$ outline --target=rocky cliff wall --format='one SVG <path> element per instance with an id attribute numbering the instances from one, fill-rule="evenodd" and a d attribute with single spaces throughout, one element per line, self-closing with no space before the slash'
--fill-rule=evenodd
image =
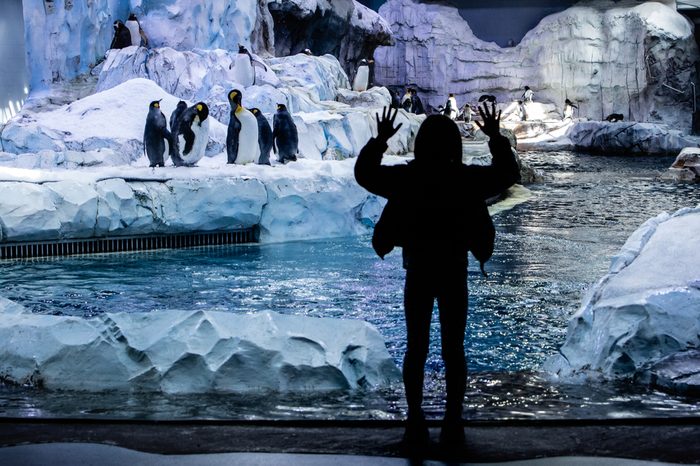
<path id="1" fill-rule="evenodd" d="M 25 37 L 32 90 L 45 88 L 56 82 L 69 80 L 87 72 L 104 58 L 112 40 L 114 21 L 120 19 L 125 22 L 130 12 L 135 12 L 149 40 L 148 48 L 170 47 L 178 51 L 205 50 L 237 50 L 240 43 L 262 56 L 282 56 L 297 53 L 308 47 L 317 55 L 334 54 L 348 72 L 352 72 L 361 58 L 371 58 L 376 46 L 389 44 L 391 31 L 388 24 L 375 12 L 352 0 L 238 0 L 234 2 L 207 0 L 194 4 L 188 0 L 94 0 L 87 2 L 53 2 L 52 8 L 46 8 L 42 0 L 24 0 Z"/>
<path id="2" fill-rule="evenodd" d="M 583 2 L 563 12 L 546 17 L 514 47 L 506 48 L 478 39 L 454 7 L 439 2 L 421 3 L 416 0 L 389 0 L 378 12 L 391 24 L 395 46 L 378 48 L 375 53 L 376 82 L 383 85 L 415 85 L 426 102 L 433 106 L 443 104 L 449 92 L 454 92 L 460 105 L 466 101 L 473 102 L 482 94 L 493 94 L 502 102 L 518 99 L 525 84 L 534 89 L 536 101 L 556 104 L 561 111 L 566 98 L 579 103 L 581 117 L 600 119 L 611 113 L 622 113 L 627 120 L 661 122 L 683 129 L 691 127 L 692 91 L 689 83 L 695 82 L 698 51 L 693 35 L 693 25 L 673 8 L 654 2 L 620 8 L 611 2 Z"/>

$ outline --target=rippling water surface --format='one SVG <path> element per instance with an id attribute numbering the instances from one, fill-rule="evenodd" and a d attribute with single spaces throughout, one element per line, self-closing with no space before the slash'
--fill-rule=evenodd
<path id="1" fill-rule="evenodd" d="M 610 258 L 640 224 L 659 213 L 700 204 L 700 190 L 697 186 L 675 185 L 658 179 L 673 158 L 599 157 L 563 152 L 527 154 L 523 157 L 546 174 L 545 183 L 530 186 L 533 199 L 495 217 L 498 235 L 494 257 L 487 266 L 489 278 L 482 278 L 476 267 L 470 267 L 470 308 L 467 338 L 470 378 L 467 412 L 469 418 L 532 418 L 609 417 L 688 415 L 697 412 L 695 402 L 642 388 L 611 383 L 592 386 L 553 384 L 537 376 L 537 369 L 564 341 L 568 316 L 576 310 L 585 291 L 606 272 Z M 0 264 L 0 293 L 39 313 L 90 317 L 107 311 L 154 312 L 169 309 L 204 309 L 251 313 L 267 309 L 282 313 L 323 317 L 362 318 L 374 324 L 386 338 L 390 353 L 399 364 L 404 351 L 405 329 L 402 317 L 403 272 L 398 252 L 381 261 L 373 254 L 367 237 L 315 241 L 109 255 Z M 158 418 L 394 418 L 403 416 L 404 404 L 401 387 L 377 392 L 349 392 L 301 395 L 274 394 L 185 396 L 51 393 L 16 387 L 0 387 L 0 415 Z M 428 369 L 427 393 L 428 414 L 441 416 L 443 384 L 438 329 L 435 323 Z M 437 234 L 440 227 L 439 219 L 433 220 Z"/>

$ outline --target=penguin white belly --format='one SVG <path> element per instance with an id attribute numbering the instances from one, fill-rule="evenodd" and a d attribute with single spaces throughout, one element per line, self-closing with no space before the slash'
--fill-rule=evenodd
<path id="1" fill-rule="evenodd" d="M 453 120 L 455 120 L 457 116 L 458 112 L 457 104 L 455 98 L 451 97 L 450 99 L 449 97 L 450 105 L 450 112 L 449 117 Z"/>
<path id="2" fill-rule="evenodd" d="M 140 46 L 141 44 L 141 39 L 139 27 L 138 23 L 135 21 L 127 21 L 125 24 L 130 33 L 132 47 L 133 45 Z"/>
<path id="3" fill-rule="evenodd" d="M 237 54 L 233 60 L 234 70 L 233 68 L 234 81 L 240 84 L 244 87 L 248 87 L 254 84 L 254 70 L 248 54 Z"/>
<path id="4" fill-rule="evenodd" d="M 355 78 L 353 82 L 353 91 L 361 92 L 366 91 L 368 86 L 369 72 L 369 66 L 360 66 L 357 71 Z"/>
<path id="5" fill-rule="evenodd" d="M 260 150 L 258 140 L 258 125 L 257 120 L 253 114 L 246 109 L 242 108 L 236 112 L 236 116 L 241 124 L 241 129 L 239 135 L 238 155 L 235 162 L 236 164 L 257 163 L 260 155 Z"/>
<path id="6" fill-rule="evenodd" d="M 200 126 L 199 123 L 199 117 L 195 117 L 194 121 L 191 128 L 195 136 L 194 143 L 190 153 L 184 155 L 185 141 L 182 135 L 179 136 L 179 147 L 182 160 L 188 165 L 193 165 L 195 164 L 204 157 L 209 138 L 209 118 L 205 119 Z"/>

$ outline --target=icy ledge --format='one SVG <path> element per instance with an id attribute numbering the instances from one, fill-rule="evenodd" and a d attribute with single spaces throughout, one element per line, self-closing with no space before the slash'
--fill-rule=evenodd
<path id="1" fill-rule="evenodd" d="M 569 323 L 568 336 L 558 355 L 546 362 L 544 370 L 565 378 L 596 376 L 614 377 L 647 376 L 653 364 L 667 356 L 700 346 L 700 235 L 700 206 L 683 209 L 672 215 L 665 213 L 649 220 L 635 231 L 612 261 L 609 273 L 597 283 Z M 696 373 L 700 373 L 700 359 L 695 358 L 693 368 Z M 684 363 L 689 368 L 687 359 Z"/>
<path id="2" fill-rule="evenodd" d="M 283 166 L 229 165 L 221 161 L 206 158 L 201 162 L 206 166 L 187 168 L 109 167 L 74 170 L 49 170 L 5 168 L 0 173 L 0 197 L 6 201 L 0 204 L 0 241 L 26 241 L 130 235 L 167 234 L 187 232 L 224 231 L 239 228 L 260 227 L 261 241 L 278 241 L 359 235 L 368 232 L 378 217 L 384 203 L 357 185 L 353 175 L 354 159 L 339 161 L 300 160 Z"/>
<path id="3" fill-rule="evenodd" d="M 147 313 L 115 313 L 89 319 L 28 313 L 16 303 L 0 298 L 0 379 L 10 383 L 29 384 L 46 388 L 88 391 L 119 390 L 182 393 L 239 392 L 266 390 L 277 391 L 306 391 L 367 388 L 379 388 L 400 380 L 400 373 L 386 349 L 383 338 L 373 326 L 364 321 L 282 315 L 272 312 L 253 314 L 193 311 L 171 311 Z"/>

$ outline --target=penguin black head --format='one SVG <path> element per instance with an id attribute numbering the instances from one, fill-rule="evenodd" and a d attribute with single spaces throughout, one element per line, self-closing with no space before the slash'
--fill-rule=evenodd
<path id="1" fill-rule="evenodd" d="M 149 106 L 149 109 L 159 109 L 160 107 L 160 103 L 162 99 L 154 101 L 152 101 Z"/>
<path id="2" fill-rule="evenodd" d="M 251 111 L 254 115 L 258 116 L 256 115 L 261 111 L 257 108 L 250 108 L 249 111 Z"/>
<path id="3" fill-rule="evenodd" d="M 209 109 L 206 103 L 202 102 L 198 102 L 195 106 L 195 107 L 197 111 L 197 115 L 199 116 L 200 124 L 208 117 L 209 113 Z"/>
<path id="4" fill-rule="evenodd" d="M 121 28 L 125 26 L 121 20 L 116 20 L 113 25 L 114 29 L 117 31 L 121 29 Z"/>
<path id="5" fill-rule="evenodd" d="M 287 111 L 286 105 L 284 104 L 278 103 L 277 106 L 277 110 L 280 111 Z"/>
<path id="6" fill-rule="evenodd" d="M 248 52 L 248 51 L 244 45 L 239 44 L 239 48 L 238 53 L 243 53 L 247 54 Z"/>
<path id="7" fill-rule="evenodd" d="M 132 14 L 131 12 L 128 18 L 129 21 L 137 21 L 137 19 L 136 15 L 132 12 Z"/>
<path id="8" fill-rule="evenodd" d="M 229 92 L 228 97 L 229 101 L 231 104 L 235 103 L 236 105 L 241 106 L 242 100 L 242 95 L 240 90 L 234 89 Z"/>
<path id="9" fill-rule="evenodd" d="M 368 63 L 369 62 L 365 59 L 361 59 L 360 64 L 361 65 L 367 65 Z"/>
<path id="10" fill-rule="evenodd" d="M 524 89 L 526 90 L 530 90 L 530 87 L 529 86 L 525 86 Z"/>

